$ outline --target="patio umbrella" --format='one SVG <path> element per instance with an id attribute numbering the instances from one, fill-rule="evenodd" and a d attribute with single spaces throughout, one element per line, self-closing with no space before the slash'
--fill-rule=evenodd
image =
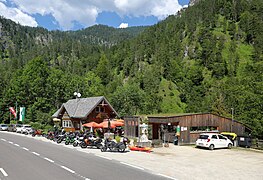
<path id="1" fill-rule="evenodd" d="M 116 126 L 124 126 L 124 122 L 116 121 L 111 121 L 111 125 L 112 124 Z"/>
<path id="2" fill-rule="evenodd" d="M 111 123 L 113 122 L 111 120 L 109 124 L 109 121 L 104 121 L 98 125 L 100 126 L 98 127 L 105 128 L 110 128 L 108 127 L 113 128 L 115 128 L 117 126 Z"/>
<path id="3" fill-rule="evenodd" d="M 94 128 L 100 128 L 101 127 L 98 123 L 94 122 L 88 122 L 90 123 L 86 123 L 81 126 L 87 127 Z"/>
<path id="4" fill-rule="evenodd" d="M 124 120 L 122 119 L 115 119 L 115 121 L 124 123 Z"/>

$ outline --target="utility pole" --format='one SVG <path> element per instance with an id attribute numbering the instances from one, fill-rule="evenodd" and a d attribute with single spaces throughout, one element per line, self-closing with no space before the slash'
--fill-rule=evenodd
<path id="1" fill-rule="evenodd" d="M 233 131 L 233 127 L 234 115 L 234 108 L 231 108 L 231 112 L 232 116 L 231 121 L 232 119 L 231 124 L 231 133 Z"/>

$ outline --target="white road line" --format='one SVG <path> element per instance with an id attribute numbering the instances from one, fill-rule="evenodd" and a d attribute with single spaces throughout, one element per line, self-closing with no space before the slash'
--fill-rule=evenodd
<path id="1" fill-rule="evenodd" d="M 112 158 L 106 157 L 101 155 L 95 154 L 95 156 L 103 158 L 108 160 L 112 160 Z"/>
<path id="2" fill-rule="evenodd" d="M 64 166 L 62 166 L 60 167 L 74 174 L 76 172 Z"/>
<path id="3" fill-rule="evenodd" d="M 5 139 L 1 138 L 2 141 L 7 141 Z"/>
<path id="4" fill-rule="evenodd" d="M 34 152 L 31 153 L 38 156 L 41 154 Z"/>
<path id="5" fill-rule="evenodd" d="M 161 175 L 160 173 L 156 175 L 162 176 L 169 179 L 178 180 L 176 178 L 172 177 L 162 174 Z"/>
<path id="6" fill-rule="evenodd" d="M 3 168 L 0 168 L 0 170 L 5 177 L 9 176 L 8 175 L 4 170 Z"/>
<path id="7" fill-rule="evenodd" d="M 54 163 L 54 161 L 46 157 L 47 158 L 43 158 L 46 160 L 50 162 Z"/>
<path id="8" fill-rule="evenodd" d="M 29 151 L 29 149 L 24 147 L 21 149 L 27 150 L 25 151 Z"/>
<path id="9" fill-rule="evenodd" d="M 9 141 L 10 144 L 13 144 L 13 142 Z"/>
<path id="10" fill-rule="evenodd" d="M 130 164 L 123 162 L 119 162 L 122 164 L 135 168 L 142 170 L 144 170 L 144 168 L 140 167 Z"/>
<path id="11" fill-rule="evenodd" d="M 21 145 L 15 144 L 14 145 L 18 147 Z"/>

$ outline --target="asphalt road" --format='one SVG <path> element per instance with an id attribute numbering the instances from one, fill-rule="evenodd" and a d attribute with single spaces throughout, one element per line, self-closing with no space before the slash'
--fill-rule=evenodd
<path id="1" fill-rule="evenodd" d="M 9 133 L 0 132 L 0 180 L 32 180 L 36 179 L 41 180 L 57 180 L 61 179 L 66 180 L 82 179 L 91 180 L 146 180 L 156 180 L 167 179 L 165 177 L 153 174 L 153 173 L 132 165 L 108 158 L 97 156 L 93 154 L 79 151 L 79 148 L 65 148 L 64 146 L 37 140 L 33 138 L 29 138 Z"/>

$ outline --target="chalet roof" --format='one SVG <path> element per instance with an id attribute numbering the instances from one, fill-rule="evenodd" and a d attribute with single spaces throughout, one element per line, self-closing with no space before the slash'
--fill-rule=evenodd
<path id="1" fill-rule="evenodd" d="M 98 105 L 104 101 L 104 103 L 109 105 L 109 107 L 113 110 L 116 115 L 118 115 L 117 113 L 103 95 L 98 97 L 80 98 L 68 100 L 67 102 L 62 104 L 62 105 L 52 116 L 53 118 L 57 118 L 59 117 L 62 110 L 65 109 L 70 117 L 73 118 L 84 118 L 88 116 L 97 106 Z"/>

